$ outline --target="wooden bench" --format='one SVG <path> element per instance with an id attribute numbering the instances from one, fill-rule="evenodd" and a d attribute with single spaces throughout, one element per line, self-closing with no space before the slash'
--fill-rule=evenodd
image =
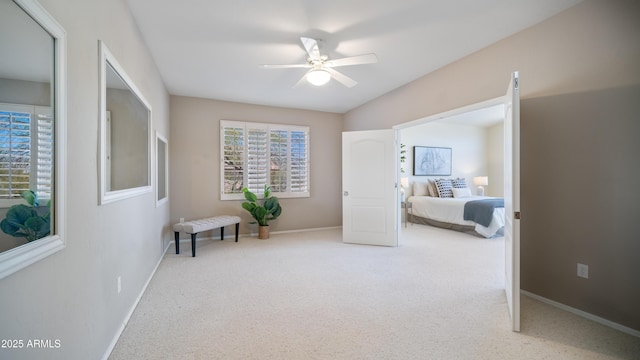
<path id="1" fill-rule="evenodd" d="M 182 223 L 178 223 L 173 226 L 173 230 L 175 234 L 175 242 L 176 254 L 180 254 L 179 241 L 179 235 L 181 231 L 191 235 L 192 257 L 196 257 L 196 238 L 198 233 L 209 230 L 220 228 L 220 232 L 221 236 L 220 240 L 224 240 L 224 227 L 230 225 L 235 224 L 235 242 L 238 242 L 239 225 L 242 219 L 238 216 L 223 215 L 213 217 L 188 221 Z"/>

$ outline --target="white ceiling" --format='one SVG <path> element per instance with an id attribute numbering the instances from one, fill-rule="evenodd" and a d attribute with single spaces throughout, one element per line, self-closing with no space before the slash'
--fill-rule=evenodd
<path id="1" fill-rule="evenodd" d="M 49 82 L 51 78 L 51 58 L 53 53 L 52 38 L 46 31 L 11 0 L 0 0 L 0 50 L 0 78 L 16 80 Z"/>
<path id="2" fill-rule="evenodd" d="M 223 0 L 127 0 L 135 19 L 171 94 L 266 105 L 343 113 L 549 17 L 582 0 L 463 0 L 453 1 L 431 0 Z M 293 87 L 307 69 L 260 69 L 259 64 L 290 64 L 305 63 L 307 56 L 299 40 L 300 35 L 320 39 L 320 53 L 336 58 L 369 53 L 377 53 L 378 63 L 339 68 L 342 72 L 359 82 L 354 88 L 347 88 L 333 80 L 321 88 L 306 83 Z"/>

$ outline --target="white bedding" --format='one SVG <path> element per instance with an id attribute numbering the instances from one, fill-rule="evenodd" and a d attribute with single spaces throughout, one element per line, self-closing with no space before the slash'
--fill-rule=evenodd
<path id="1" fill-rule="evenodd" d="M 498 231 L 504 227 L 504 208 L 495 208 L 492 220 L 488 227 L 482 225 L 469 220 L 464 220 L 464 204 L 469 201 L 484 199 L 491 199 L 496 197 L 476 196 L 460 198 L 441 198 L 426 196 L 411 196 L 406 201 L 412 203 L 411 212 L 412 215 L 447 223 L 472 226 L 477 233 L 488 238 L 494 236 Z"/>

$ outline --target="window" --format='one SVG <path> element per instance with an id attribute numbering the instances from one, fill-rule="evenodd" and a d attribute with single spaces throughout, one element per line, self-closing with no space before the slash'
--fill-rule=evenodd
<path id="1" fill-rule="evenodd" d="M 244 199 L 241 188 L 245 187 L 257 194 L 261 194 L 265 184 L 271 185 L 275 195 L 282 198 L 303 197 L 310 197 L 309 186 L 309 128 L 305 126 L 297 126 L 221 120 L 220 124 L 221 162 L 221 200 Z"/>
<path id="2" fill-rule="evenodd" d="M 51 199 L 52 180 L 53 138 L 53 120 L 50 107 L 46 107 L 22 105 L 0 104 L 0 197 L 1 201 L 20 199 L 20 195 L 24 190 L 34 189 L 40 199 Z"/>

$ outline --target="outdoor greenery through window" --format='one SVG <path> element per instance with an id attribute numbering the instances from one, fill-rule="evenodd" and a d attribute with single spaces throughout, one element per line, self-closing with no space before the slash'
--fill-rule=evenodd
<path id="1" fill-rule="evenodd" d="M 0 104 L 0 199 L 10 200 L 19 199 L 22 192 L 26 190 L 34 190 L 40 199 L 51 199 L 52 180 L 53 138 L 53 124 L 50 107 L 46 107 L 22 105 Z"/>
<path id="2" fill-rule="evenodd" d="M 270 185 L 275 195 L 282 198 L 293 197 L 309 197 L 309 127 L 302 126 L 283 125 L 222 120 L 220 125 L 222 159 L 221 164 L 221 200 L 243 199 L 242 188 L 246 187 L 254 193 L 261 193 L 265 184 Z"/>

